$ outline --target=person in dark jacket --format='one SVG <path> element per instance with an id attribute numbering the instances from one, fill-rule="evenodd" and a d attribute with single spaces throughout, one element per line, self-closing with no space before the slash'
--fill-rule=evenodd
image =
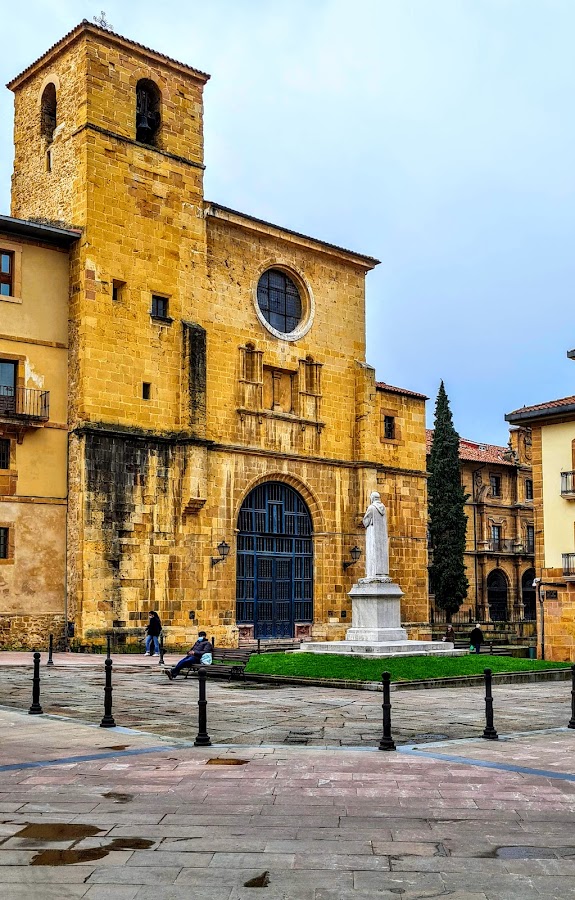
<path id="1" fill-rule="evenodd" d="M 447 642 L 455 643 L 455 634 L 452 624 L 447 624 L 446 629 L 444 636 L 442 637 L 442 641 Z"/>
<path id="2" fill-rule="evenodd" d="M 145 655 L 153 656 L 155 653 L 150 651 L 153 644 L 154 651 L 159 655 L 160 651 L 159 644 L 159 638 L 162 628 L 161 621 L 158 615 L 154 610 L 149 613 L 149 620 L 146 629 L 146 642 Z"/>
<path id="3" fill-rule="evenodd" d="M 475 653 L 480 653 L 481 644 L 483 643 L 483 636 L 482 632 L 478 623 L 477 623 L 474 628 L 471 632 L 470 637 L 470 645 Z"/>
<path id="4" fill-rule="evenodd" d="M 165 671 L 170 681 L 177 677 L 180 671 L 184 668 L 200 664 L 202 656 L 207 653 L 211 654 L 213 651 L 213 647 L 211 643 L 207 638 L 205 630 L 198 633 L 198 639 L 192 648 L 191 647 L 186 656 L 182 659 L 172 668 Z"/>

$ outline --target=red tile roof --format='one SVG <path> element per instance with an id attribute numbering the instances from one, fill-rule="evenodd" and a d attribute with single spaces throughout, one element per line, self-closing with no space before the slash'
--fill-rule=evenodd
<path id="1" fill-rule="evenodd" d="M 144 52 L 179 68 L 183 68 L 204 81 L 208 80 L 210 76 L 190 66 L 123 36 L 115 32 L 110 28 L 100 26 L 83 18 L 82 21 L 53 45 L 43 54 L 6 85 L 10 89 L 55 50 L 70 40 L 75 38 L 83 31 L 90 31 L 104 35 L 113 40 L 124 42 L 133 48 Z"/>
<path id="2" fill-rule="evenodd" d="M 512 466 L 516 464 L 509 458 L 509 448 L 496 445 L 492 445 L 474 442 L 466 439 L 461 438 L 459 448 L 459 456 L 462 461 L 467 461 Z M 427 453 L 430 454 L 434 433 L 432 429 L 426 429 L 426 439 Z"/>
<path id="3" fill-rule="evenodd" d="M 407 389 L 396 387 L 383 382 L 376 382 L 376 388 L 380 390 L 398 394 L 412 397 L 424 400 L 430 399 L 425 395 L 411 391 Z"/>
<path id="4" fill-rule="evenodd" d="M 530 414 L 528 418 L 534 418 L 536 413 L 540 411 L 544 413 L 548 410 L 552 411 L 559 410 L 564 407 L 575 407 L 575 395 L 530 406 L 526 406 L 508 413 L 505 418 L 514 417 L 520 417 L 525 414 Z"/>

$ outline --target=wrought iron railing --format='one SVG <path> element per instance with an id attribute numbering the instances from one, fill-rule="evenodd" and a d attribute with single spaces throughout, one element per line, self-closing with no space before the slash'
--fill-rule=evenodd
<path id="1" fill-rule="evenodd" d="M 563 575 L 564 577 L 569 576 L 575 576 L 575 553 L 562 553 Z"/>
<path id="2" fill-rule="evenodd" d="M 575 498 L 575 471 L 566 471 L 561 473 L 561 496 L 566 497 L 571 497 Z"/>
<path id="3" fill-rule="evenodd" d="M 471 625 L 476 623 L 483 624 L 503 623 L 512 624 L 535 621 L 535 617 L 532 611 L 526 608 L 523 615 L 517 612 L 506 612 L 502 615 L 489 616 L 482 611 L 469 609 L 457 612 L 448 616 L 445 610 L 438 608 L 430 607 L 430 624 L 446 624 L 449 622 L 454 625 Z"/>
<path id="4" fill-rule="evenodd" d="M 515 542 L 511 540 L 497 539 L 491 539 L 488 543 L 488 550 L 492 552 L 514 552 L 515 548 Z"/>
<path id="5" fill-rule="evenodd" d="M 9 386 L 0 385 L 0 418 L 6 418 L 20 421 L 25 420 L 45 421 L 49 419 L 49 398 L 50 392 L 41 390 L 18 387 L 14 388 Z"/>

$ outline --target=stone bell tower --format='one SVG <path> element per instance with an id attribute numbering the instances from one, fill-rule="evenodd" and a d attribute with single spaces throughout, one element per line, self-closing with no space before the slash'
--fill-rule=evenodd
<path id="1" fill-rule="evenodd" d="M 69 618 L 76 618 L 77 630 L 120 629 L 152 608 L 164 609 L 167 620 L 176 620 L 186 582 L 177 542 L 182 539 L 182 509 L 205 502 L 206 274 L 206 233 L 203 203 L 203 87 L 210 76 L 84 20 L 8 85 L 15 94 L 15 157 L 11 204 L 12 216 L 80 227 L 83 231 L 71 261 L 69 323 Z"/>

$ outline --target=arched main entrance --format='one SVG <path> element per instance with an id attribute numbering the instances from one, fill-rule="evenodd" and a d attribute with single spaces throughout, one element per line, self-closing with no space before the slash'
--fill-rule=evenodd
<path id="1" fill-rule="evenodd" d="M 271 481 L 258 486 L 249 493 L 241 506 L 238 522 L 237 556 L 236 611 L 237 624 L 254 624 L 254 638 L 285 638 L 294 636 L 294 623 L 313 621 L 313 560 L 312 521 L 307 505 L 301 496 L 287 484 Z"/>
<path id="2" fill-rule="evenodd" d="M 524 572 L 521 582 L 522 590 L 522 599 L 524 610 L 524 620 L 529 620 L 534 621 L 536 618 L 536 592 L 533 586 L 533 582 L 536 576 L 535 569 L 531 568 Z"/>
<path id="3" fill-rule="evenodd" d="M 487 579 L 487 597 L 490 617 L 492 621 L 505 621 L 507 618 L 508 585 L 506 575 L 499 569 L 495 569 L 489 575 Z"/>

